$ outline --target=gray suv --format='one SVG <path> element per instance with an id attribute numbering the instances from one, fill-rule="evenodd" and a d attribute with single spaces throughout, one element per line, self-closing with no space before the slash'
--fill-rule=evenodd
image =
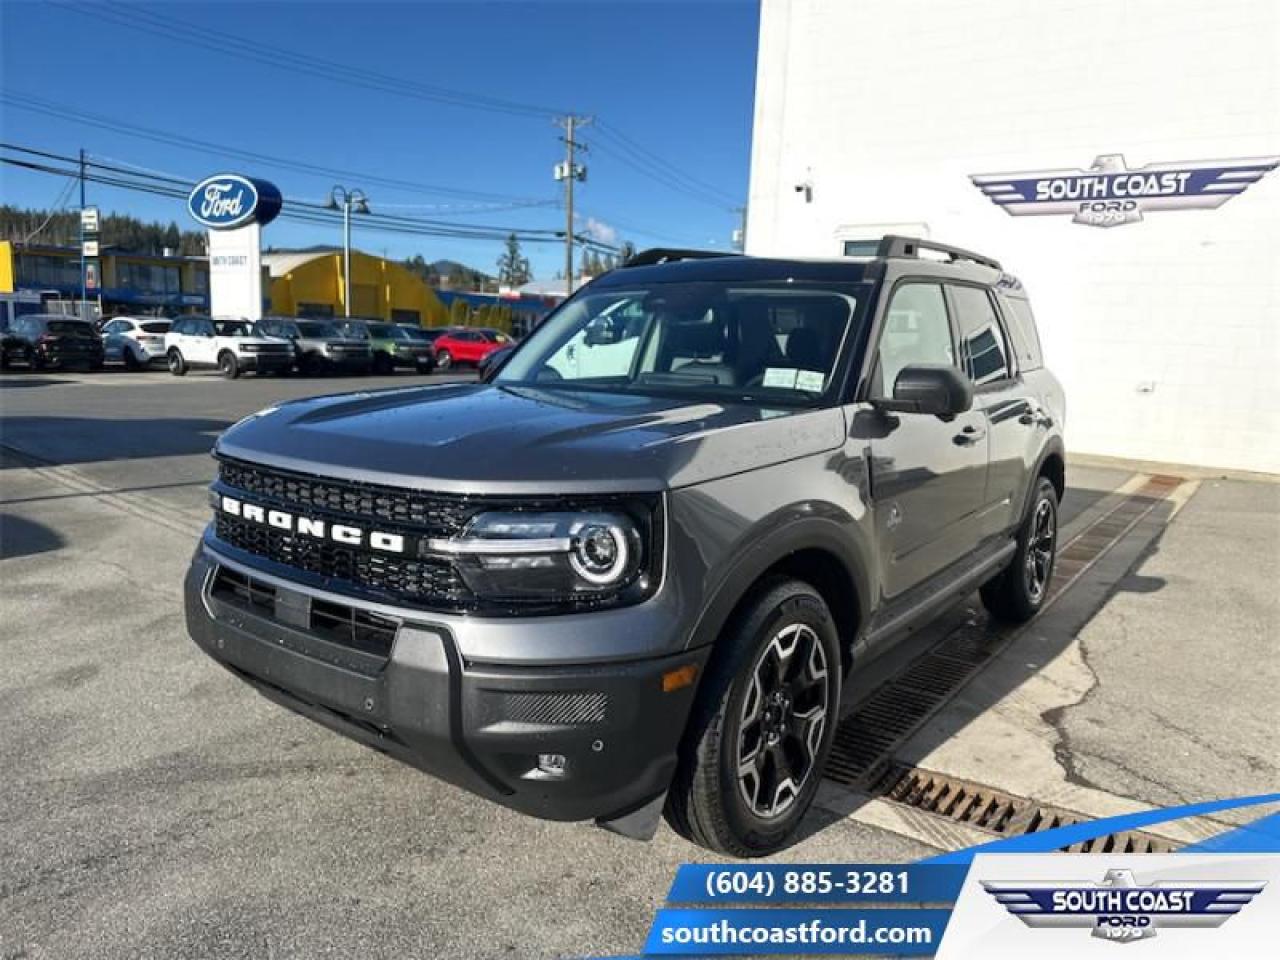
<path id="1" fill-rule="evenodd" d="M 650 837 L 662 812 L 678 832 L 709 849 L 740 856 L 764 855 L 786 845 L 817 791 L 847 676 L 946 604 L 975 588 L 996 617 L 1025 621 L 1043 605 L 1053 569 L 1058 504 L 1064 490 L 1063 390 L 1045 366 L 1023 285 L 989 257 L 908 238 L 884 237 L 875 257 L 817 262 L 651 250 L 577 291 L 510 355 L 491 381 L 296 400 L 242 421 L 219 438 L 210 523 L 186 577 L 187 628 L 200 648 L 271 699 L 350 737 L 496 802 L 539 817 L 595 822 L 631 837 Z"/>
<path id="2" fill-rule="evenodd" d="M 257 328 L 262 335 L 284 339 L 293 342 L 299 372 L 306 374 L 337 372 L 368 373 L 372 364 L 372 351 L 367 339 L 346 335 L 333 321 L 269 316 L 258 321 Z"/>

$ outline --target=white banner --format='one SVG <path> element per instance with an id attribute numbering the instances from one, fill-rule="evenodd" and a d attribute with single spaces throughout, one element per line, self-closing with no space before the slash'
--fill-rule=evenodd
<path id="1" fill-rule="evenodd" d="M 972 958 L 1107 958 L 1181 958 L 1201 960 L 1206 957 L 1258 958 L 1280 956 L 1280 854 L 1067 855 L 981 854 L 975 858 L 937 954 L 939 960 L 968 960 Z M 1115 951 L 1141 941 L 1133 954 Z"/>

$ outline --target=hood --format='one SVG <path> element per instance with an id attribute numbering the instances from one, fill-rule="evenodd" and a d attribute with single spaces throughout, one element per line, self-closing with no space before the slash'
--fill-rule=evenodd
<path id="1" fill-rule="evenodd" d="M 216 449 L 220 454 L 298 471 L 375 483 L 459 493 L 567 493 L 642 492 L 689 485 L 841 447 L 845 439 L 844 417 L 839 409 L 813 410 L 602 393 L 469 384 L 358 393 L 296 401 L 246 418 L 222 435 Z"/>

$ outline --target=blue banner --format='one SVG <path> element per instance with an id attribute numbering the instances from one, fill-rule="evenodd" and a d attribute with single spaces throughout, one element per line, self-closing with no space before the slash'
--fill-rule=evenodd
<path id="1" fill-rule="evenodd" d="M 676 955 L 691 956 L 787 954 L 791 955 L 844 954 L 882 954 L 924 956 L 935 954 L 950 916 L 950 909 L 884 909 L 854 910 L 822 909 L 785 909 L 660 909 L 645 945 L 645 955 Z"/>
<path id="2" fill-rule="evenodd" d="M 685 864 L 680 867 L 667 898 L 669 903 L 721 903 L 728 904 L 869 902 L 874 903 L 952 903 L 958 897 L 966 872 L 965 865 L 922 864 L 902 865 L 872 864 L 751 864 L 737 865 Z"/>

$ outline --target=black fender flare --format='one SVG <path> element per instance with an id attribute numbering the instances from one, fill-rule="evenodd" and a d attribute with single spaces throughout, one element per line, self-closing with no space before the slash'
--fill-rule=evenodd
<path id="1" fill-rule="evenodd" d="M 1046 461 L 1051 457 L 1055 455 L 1063 461 L 1065 479 L 1065 453 L 1064 444 L 1060 436 L 1055 435 L 1048 439 L 1036 462 L 1033 470 L 1028 473 L 1023 505 L 1019 515 L 1019 524 L 1023 522 L 1031 508 L 1036 493 L 1037 485 L 1036 480 L 1043 474 Z"/>
<path id="2" fill-rule="evenodd" d="M 851 584 L 860 629 L 865 624 L 868 614 L 868 601 L 875 587 L 870 578 L 869 545 L 861 542 L 856 523 L 842 508 L 808 503 L 793 505 L 766 518 L 742 539 L 754 543 L 749 549 L 736 554 L 707 596 L 686 648 L 694 648 L 714 643 L 749 589 L 770 569 L 793 554 L 806 550 L 819 550 L 831 555 L 842 567 L 841 573 Z"/>

